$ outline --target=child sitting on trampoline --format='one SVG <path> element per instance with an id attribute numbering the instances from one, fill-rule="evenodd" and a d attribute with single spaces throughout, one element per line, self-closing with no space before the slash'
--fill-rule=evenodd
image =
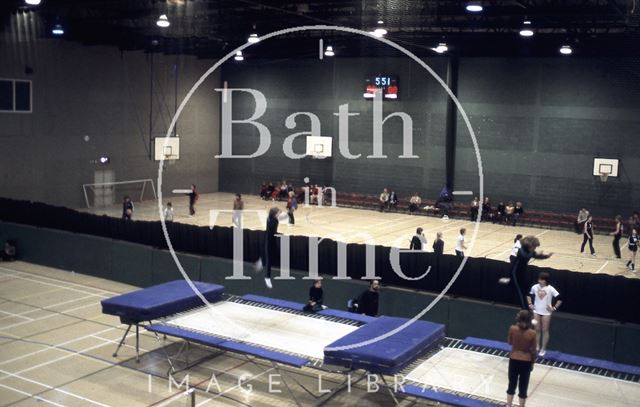
<path id="1" fill-rule="evenodd" d="M 322 284 L 320 279 L 316 279 L 313 283 L 309 290 L 309 298 L 306 305 L 303 308 L 304 311 L 309 312 L 314 312 L 314 313 L 326 308 L 323 304 L 323 293 Z"/>

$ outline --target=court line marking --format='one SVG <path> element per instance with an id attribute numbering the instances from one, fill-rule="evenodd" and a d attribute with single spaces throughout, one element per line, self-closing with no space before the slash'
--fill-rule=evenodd
<path id="1" fill-rule="evenodd" d="M 64 289 L 72 291 L 81 293 L 87 295 L 100 297 L 107 298 L 107 296 L 102 294 L 92 293 L 86 291 L 86 286 L 84 291 L 77 289 L 47 282 L 38 280 L 31 278 L 23 277 L 16 275 L 15 278 L 40 284 L 55 287 L 60 289 Z"/>
<path id="2" fill-rule="evenodd" d="M 90 334 L 81 337 L 66 341 L 57 344 L 53 344 L 38 350 L 18 356 L 8 360 L 0 361 L 0 365 L 3 365 L 9 363 L 28 357 L 47 351 L 52 349 L 61 350 L 65 349 L 58 349 L 65 345 L 82 340 L 89 338 L 93 335 L 97 335 L 106 332 L 118 329 L 121 325 L 109 328 Z M 22 339 L 20 338 L 16 338 L 17 340 Z"/>
<path id="3" fill-rule="evenodd" d="M 39 307 L 26 311 L 14 314 L 3 311 L 0 310 L 0 312 L 10 314 L 17 317 L 21 317 L 21 316 L 39 311 L 45 310 L 70 303 L 87 299 L 92 298 L 92 296 L 86 296 L 50 305 L 43 307 Z M 7 316 L 3 317 L 0 317 L 0 321 L 9 317 Z M 11 302 L 19 303 L 13 300 L 8 300 Z M 34 305 L 23 304 L 28 306 L 32 306 Z M 23 318 L 28 318 L 27 316 Z"/>
<path id="4" fill-rule="evenodd" d="M 50 390 L 56 391 L 89 403 L 105 407 L 109 407 L 111 406 L 96 401 L 73 393 L 38 381 L 30 379 L 20 375 L 11 373 L 0 369 L 0 373 L 6 374 L 12 377 L 44 387 Z"/>
<path id="5" fill-rule="evenodd" d="M 23 373 L 42 368 L 43 367 L 60 361 L 66 359 L 76 356 L 84 357 L 96 362 L 106 364 L 112 367 L 114 364 L 110 362 L 104 360 L 92 358 L 84 354 L 90 351 L 106 346 L 108 343 L 103 343 L 98 344 L 87 348 L 82 349 L 78 351 L 73 351 L 62 349 L 57 349 L 63 351 L 70 352 L 69 354 L 35 365 L 29 367 L 18 371 L 13 373 L 12 375 L 19 375 Z M 11 376 L 6 375 L 1 377 L 0 378 L 0 382 Z M 131 336 L 135 336 L 135 331 L 134 333 L 128 334 L 127 338 Z"/>
<path id="6" fill-rule="evenodd" d="M 609 264 L 609 261 L 607 261 L 594 273 L 596 274 L 600 273 L 604 268 L 606 266 Z"/>
<path id="7" fill-rule="evenodd" d="M 37 400 L 40 401 L 56 406 L 61 407 L 67 407 L 63 405 L 44 398 L 40 396 L 23 391 L 4 384 L 0 383 L 0 387 L 2 387 L 13 391 Z"/>
<path id="8" fill-rule="evenodd" d="M 0 317 L 0 321 L 1 320 L 13 317 L 17 318 L 21 318 L 30 321 L 34 320 L 32 318 L 26 317 L 20 314 L 17 314 L 6 311 L 0 310 L 0 313 L 7 314 L 6 316 L 2 317 Z"/>
<path id="9" fill-rule="evenodd" d="M 90 286 L 72 282 L 66 280 L 58 279 L 38 274 L 39 273 L 26 272 L 21 270 L 8 268 L 0 265 L 0 269 L 12 272 L 18 274 L 20 274 L 32 277 L 36 277 L 51 281 L 58 282 L 63 282 L 69 285 L 78 287 L 82 288 L 86 290 L 89 289 L 99 291 L 110 294 L 122 294 L 118 292 L 102 289 Z M 84 276 L 91 277 L 87 275 L 81 274 Z M 87 293 L 85 290 L 84 293 L 91 294 L 93 293 Z M 48 267 L 48 268 L 56 269 L 52 267 Z M 55 270 L 61 270 L 60 268 Z M 68 271 L 64 271 L 68 273 Z"/>
<path id="10" fill-rule="evenodd" d="M 27 321 L 20 322 L 4 326 L 0 326 L 0 331 L 2 331 L 26 324 L 30 323 L 37 322 L 56 316 L 66 316 L 72 318 L 79 318 L 72 315 L 68 315 L 68 313 L 81 309 L 99 305 L 99 304 L 95 303 L 91 303 L 85 305 L 70 309 L 58 312 L 55 312 L 45 316 Z"/>

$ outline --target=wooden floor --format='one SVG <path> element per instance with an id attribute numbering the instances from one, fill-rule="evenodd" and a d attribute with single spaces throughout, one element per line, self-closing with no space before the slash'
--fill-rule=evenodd
<path id="1" fill-rule="evenodd" d="M 531 263 L 579 272 L 600 273 L 638 278 L 637 273 L 632 273 L 625 266 L 629 256 L 625 240 L 621 240 L 623 259 L 617 259 L 613 257 L 612 236 L 596 235 L 594 241 L 596 256 L 591 256 L 587 247 L 584 254 L 579 253 L 583 237 L 569 231 L 553 230 L 529 227 L 518 227 L 481 223 L 474 238 L 475 223 L 468 220 L 454 219 L 444 221 L 436 217 L 412 216 L 405 213 L 382 213 L 370 210 L 308 206 L 301 205 L 295 215 L 297 223 L 292 226 L 281 224 L 278 232 L 289 235 L 320 236 L 350 243 L 362 243 L 371 242 L 379 245 L 409 248 L 409 242 L 417 227 L 423 227 L 427 238 L 429 250 L 437 232 L 443 232 L 445 244 L 445 253 L 454 253 L 454 246 L 460 228 L 467 228 L 467 255 L 507 261 L 515 234 L 532 235 L 539 237 L 543 250 L 555 253 L 549 260 L 535 260 Z M 230 226 L 233 194 L 225 193 L 200 194 L 196 216 L 188 217 L 188 202 L 185 196 L 165 196 L 165 202 L 171 201 L 175 211 L 175 222 L 206 226 L 210 226 L 211 213 L 218 213 L 214 225 Z M 284 202 L 265 201 L 253 196 L 244 196 L 245 208 L 242 227 L 257 230 L 264 230 L 264 224 L 253 211 L 265 211 L 274 205 L 284 209 Z M 137 204 L 133 219 L 150 220 L 159 220 L 157 201 L 146 201 Z M 95 213 L 121 217 L 121 207 L 117 205 L 112 207 L 88 210 Z"/>
<path id="2" fill-rule="evenodd" d="M 30 406 L 41 405 L 66 406 L 189 406 L 189 398 L 174 384 L 170 389 L 167 374 L 169 366 L 161 349 L 162 339 L 141 330 L 141 358 L 139 364 L 135 362 L 134 333 L 129 333 L 125 346 L 115 358 L 112 354 L 126 327 L 115 317 L 101 314 L 100 300 L 129 291 L 135 287 L 61 270 L 19 262 L 0 263 L 0 406 Z M 198 389 L 194 391 L 195 406 L 222 406 L 285 407 L 298 405 L 311 406 L 318 402 L 318 369 L 277 369 L 269 362 L 229 352 L 221 352 L 193 345 L 190 349 L 190 367 L 174 375 L 177 384 L 188 378 L 189 385 Z M 596 405 L 625 406 L 637 405 L 640 384 L 556 368 L 536 366 L 530 387 L 531 407 L 541 407 L 556 404 L 579 407 Z M 444 350 L 421 365 L 420 380 L 426 384 L 503 401 L 506 384 L 506 359 L 478 353 L 470 353 L 466 359 L 452 359 Z M 364 381 L 334 395 L 324 406 L 446 406 L 428 401 L 401 397 L 398 393 L 395 400 L 382 386 L 378 391 L 367 391 Z M 322 373 L 322 389 L 335 389 L 345 377 L 334 374 Z M 166 339 L 168 353 L 175 353 L 183 342 Z M 272 378 L 272 392 L 268 391 L 271 374 L 282 374 Z M 243 388 L 237 384 L 240 377 L 244 377 Z M 290 392 L 284 384 L 284 379 L 290 385 Z"/>
<path id="3" fill-rule="evenodd" d="M 135 287 L 61 270 L 19 262 L 0 264 L 0 406 L 31 406 L 42 405 L 65 406 L 190 406 L 188 397 L 174 385 L 170 391 L 167 375 L 169 366 L 160 346 L 162 341 L 141 329 L 141 363 L 135 362 L 135 334 L 129 332 L 126 345 L 115 358 L 111 355 L 126 329 L 116 317 L 102 314 L 100 303 L 102 299 L 133 290 Z M 318 389 L 318 370 L 298 369 L 276 371 L 270 363 L 229 352 L 224 353 L 191 345 L 190 362 L 201 362 L 175 375 L 176 382 L 181 383 L 188 373 L 190 386 L 196 386 L 195 401 L 197 406 L 229 406 L 280 407 L 295 406 L 294 397 L 304 406 L 313 405 L 320 394 L 309 395 L 295 381 L 312 390 Z M 391 396 L 384 390 L 369 394 L 362 385 L 354 385 L 350 392 L 344 391 L 335 395 L 325 406 L 343 406 L 347 405 L 370 406 L 395 405 Z M 322 389 L 335 388 L 344 377 L 327 373 L 322 376 Z M 283 373 L 283 377 L 272 378 L 274 392 L 268 392 L 269 374 Z M 182 342 L 167 339 L 169 352 L 174 352 Z M 288 392 L 282 381 L 286 378 L 292 384 L 292 393 Z M 411 400 L 399 398 L 400 406 L 414 405 Z M 238 379 L 245 376 L 242 389 L 238 385 Z M 436 405 L 421 400 L 420 405 Z"/>

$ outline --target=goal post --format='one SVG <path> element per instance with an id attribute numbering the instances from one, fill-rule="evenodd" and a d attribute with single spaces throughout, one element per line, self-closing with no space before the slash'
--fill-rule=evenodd
<path id="1" fill-rule="evenodd" d="M 157 199 L 156 190 L 152 179 L 140 179 L 138 180 L 116 181 L 111 182 L 89 183 L 82 185 L 85 201 L 87 208 L 108 206 L 120 202 L 125 196 L 129 196 L 133 202 L 138 202 L 142 201 L 146 198 L 150 198 Z"/>

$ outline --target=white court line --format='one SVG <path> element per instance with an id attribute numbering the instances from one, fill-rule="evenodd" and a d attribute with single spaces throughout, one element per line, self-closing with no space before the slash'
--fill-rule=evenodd
<path id="1" fill-rule="evenodd" d="M 83 288 L 85 294 L 87 289 L 98 291 L 111 294 L 123 294 L 118 292 L 97 288 L 81 284 L 53 278 L 34 273 L 25 272 L 20 270 L 7 268 L 0 266 L 0 269 L 8 271 L 19 274 L 26 275 L 32 277 L 36 277 L 51 281 L 58 282 L 63 282 L 69 285 L 78 287 Z M 86 293 L 89 294 L 93 293 Z"/>
<path id="2" fill-rule="evenodd" d="M 62 407 L 67 407 L 63 405 L 56 403 L 52 401 L 36 395 L 8 386 L 0 383 L 0 387 L 22 394 L 35 399 L 39 401 L 47 403 L 55 406 Z"/>
<path id="3" fill-rule="evenodd" d="M 91 303 L 71 309 L 53 313 L 45 316 L 27 321 L 20 322 L 5 326 L 0 326 L 0 331 L 2 331 L 19 326 L 30 323 L 37 322 L 56 316 L 64 315 L 73 318 L 78 318 L 71 315 L 67 315 L 67 313 L 75 311 L 80 309 L 87 308 L 93 306 L 100 305 L 96 303 Z"/>
<path id="4" fill-rule="evenodd" d="M 92 298 L 92 296 L 86 296 L 62 302 L 50 305 L 43 307 L 41 307 L 15 314 L 6 312 L 0 310 L 0 312 L 5 313 L 11 314 L 13 316 L 20 317 L 24 315 L 39 311 L 45 310 L 70 303 L 87 299 Z M 9 317 L 0 317 L 0 320 L 4 319 Z M 16 301 L 10 300 L 11 303 Z M 26 318 L 28 317 L 23 317 Z"/>
<path id="5" fill-rule="evenodd" d="M 45 348 L 39 350 L 24 354 L 9 360 L 0 361 L 0 365 L 6 364 L 47 351 L 53 349 L 64 351 L 64 349 L 59 348 L 63 346 L 71 343 L 86 339 L 92 336 L 118 329 L 118 327 L 112 327 L 100 331 L 70 340 L 56 344 L 50 345 L 43 345 Z M 16 340 L 20 340 L 22 338 L 15 338 Z"/>
<path id="6" fill-rule="evenodd" d="M 86 357 L 93 361 L 106 364 L 112 366 L 115 364 L 100 359 L 92 358 L 83 354 L 85 353 L 99 348 L 107 345 L 107 343 L 102 343 L 77 351 L 66 350 L 69 354 L 62 356 L 58 358 L 54 359 L 35 365 L 29 367 L 13 373 L 10 375 L 19 375 L 26 372 L 41 368 L 50 364 L 59 362 L 60 361 L 75 356 Z M 4 380 L 9 377 L 9 374 L 4 376 L 0 377 L 0 381 Z M 135 332 L 127 335 L 127 338 L 131 336 L 135 336 Z"/>
<path id="7" fill-rule="evenodd" d="M 107 298 L 107 296 L 105 295 L 94 293 L 87 292 L 85 287 L 85 290 L 81 290 L 63 286 L 38 280 L 31 278 L 16 276 L 15 277 L 15 278 L 40 284 L 55 287 L 61 289 L 63 289 L 81 293 L 86 295 L 95 296 L 103 298 Z"/>
<path id="8" fill-rule="evenodd" d="M 596 274 L 600 273 L 605 267 L 606 266 L 609 264 L 609 261 L 607 261 L 594 273 Z"/>
<path id="9" fill-rule="evenodd" d="M 22 313 L 17 314 L 6 311 L 0 310 L 0 313 L 6 314 L 6 316 L 0 318 L 0 320 L 13 317 L 17 318 L 21 318 L 30 321 L 31 321 L 34 319 L 27 317 L 24 316 L 20 314 Z"/>
<path id="10" fill-rule="evenodd" d="M 63 390 L 47 384 L 30 379 L 25 377 L 2 370 L 0 370 L 0 373 L 6 374 L 12 377 L 38 385 L 46 388 L 50 390 L 56 391 L 81 400 L 97 405 L 105 407 L 110 407 L 107 405 L 88 398 Z"/>

